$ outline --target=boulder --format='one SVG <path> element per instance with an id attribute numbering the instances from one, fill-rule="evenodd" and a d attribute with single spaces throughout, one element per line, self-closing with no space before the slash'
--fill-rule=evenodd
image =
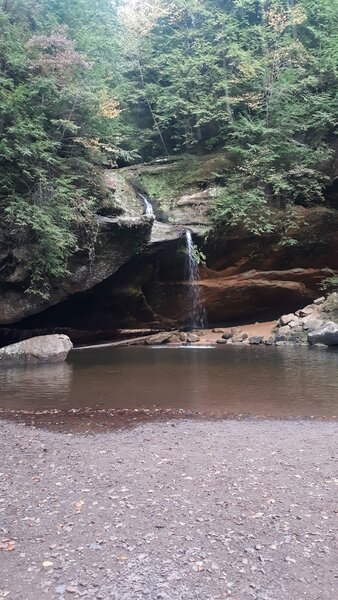
<path id="1" fill-rule="evenodd" d="M 262 343 L 263 337 L 264 336 L 259 336 L 255 335 L 257 336 L 251 336 L 249 339 L 249 343 L 252 345 L 258 345 Z"/>
<path id="2" fill-rule="evenodd" d="M 55 363 L 64 361 L 73 345 L 69 337 L 62 334 L 52 334 L 54 335 L 39 336 L 28 339 L 5 347 L 0 349 L 0 366 L 11 366 L 42 363 Z"/>
<path id="3" fill-rule="evenodd" d="M 308 319 L 303 321 L 303 327 L 305 331 L 311 332 L 320 329 L 325 325 L 326 321 L 319 319 L 314 318 L 312 319 Z"/>
<path id="4" fill-rule="evenodd" d="M 180 335 L 178 334 L 173 334 L 170 338 L 169 340 L 170 344 L 180 344 L 186 340 L 182 340 Z"/>
<path id="5" fill-rule="evenodd" d="M 195 343 L 199 341 L 200 339 L 199 335 L 194 333 L 188 333 L 187 338 L 187 342 L 190 343 Z"/>
<path id="6" fill-rule="evenodd" d="M 235 343 L 241 343 L 248 338 L 248 335 L 244 333 L 240 333 L 238 334 L 234 334 L 232 338 L 232 342 Z"/>
<path id="7" fill-rule="evenodd" d="M 319 327 L 309 332 L 308 339 L 311 344 L 323 344 L 327 346 L 333 346 L 338 345 L 338 324 L 332 321 L 328 321 L 322 323 Z"/>
<path id="8" fill-rule="evenodd" d="M 263 339 L 263 343 L 266 345 L 271 346 L 269 345 L 274 345 L 275 343 L 275 338 L 271 336 L 269 337 L 267 337 Z"/>
<path id="9" fill-rule="evenodd" d="M 278 334 L 282 335 L 286 335 L 286 334 L 290 333 L 290 327 L 289 325 L 285 325 L 278 328 Z"/>
<path id="10" fill-rule="evenodd" d="M 288 336 L 287 341 L 290 343 L 295 344 L 299 344 L 303 342 L 301 334 L 299 334 L 295 333 L 295 334 L 292 333 Z"/>
<path id="11" fill-rule="evenodd" d="M 299 325 L 301 321 L 300 317 L 294 316 L 293 320 L 289 322 L 289 327 L 293 328 Z"/>
<path id="12" fill-rule="evenodd" d="M 214 333 L 218 333 L 222 334 L 225 333 L 225 329 L 221 328 L 213 328 L 212 331 Z"/>
<path id="13" fill-rule="evenodd" d="M 307 317 L 311 315 L 314 311 L 316 307 L 313 305 L 309 305 L 299 310 L 296 313 L 297 316 L 302 317 Z"/>
<path id="14" fill-rule="evenodd" d="M 228 340 L 223 338 L 221 338 L 217 340 L 216 343 L 221 345 L 222 344 L 227 344 Z"/>
<path id="15" fill-rule="evenodd" d="M 325 297 L 323 296 L 321 297 L 320 297 L 316 299 L 315 299 L 313 303 L 318 306 L 319 305 L 323 304 L 325 301 Z"/>
<path id="16" fill-rule="evenodd" d="M 279 325 L 284 326 L 288 325 L 288 324 L 293 321 L 297 318 L 294 313 L 289 313 L 291 314 L 282 315 L 278 321 Z"/>
<path id="17" fill-rule="evenodd" d="M 319 343 L 318 344 L 314 344 L 310 346 L 311 349 L 320 350 L 327 350 L 327 345 Z"/>
<path id="18" fill-rule="evenodd" d="M 228 331 L 228 332 L 223 333 L 222 338 L 225 340 L 227 340 L 233 337 L 233 333 Z"/>

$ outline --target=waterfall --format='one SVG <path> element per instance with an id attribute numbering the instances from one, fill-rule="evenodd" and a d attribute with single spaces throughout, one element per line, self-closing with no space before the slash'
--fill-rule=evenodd
<path id="1" fill-rule="evenodd" d="M 187 229 L 185 232 L 185 237 L 187 253 L 186 266 L 186 276 L 189 283 L 188 290 L 188 294 L 190 310 L 190 317 L 188 323 L 192 329 L 206 327 L 206 313 L 204 304 L 201 295 L 200 288 L 198 284 L 199 278 L 199 269 L 194 250 L 194 247 L 191 232 Z"/>
<path id="2" fill-rule="evenodd" d="M 151 217 L 155 217 L 153 207 L 151 203 L 146 196 L 140 193 L 139 192 L 139 196 L 142 200 L 144 204 L 145 210 L 145 215 Z"/>

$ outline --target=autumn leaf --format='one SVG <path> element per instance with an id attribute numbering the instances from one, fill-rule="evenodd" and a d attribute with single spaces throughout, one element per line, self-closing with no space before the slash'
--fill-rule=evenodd
<path id="1" fill-rule="evenodd" d="M 77 513 L 79 513 L 82 509 L 85 503 L 83 500 L 81 500 L 76 502 L 75 501 L 74 506 L 75 508 Z"/>
<path id="2" fill-rule="evenodd" d="M 48 568 L 52 566 L 53 566 L 53 562 L 51 561 L 47 561 L 49 560 L 45 561 L 42 564 L 42 565 L 44 568 Z"/>

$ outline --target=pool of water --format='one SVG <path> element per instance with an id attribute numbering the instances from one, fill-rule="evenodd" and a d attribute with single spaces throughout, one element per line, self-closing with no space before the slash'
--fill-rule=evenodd
<path id="1" fill-rule="evenodd" d="M 178 409 L 223 415 L 246 415 L 282 418 L 309 417 L 338 418 L 338 352 L 305 348 L 223 347 L 156 348 L 134 347 L 72 351 L 67 362 L 56 365 L 11 369 L 0 369 L 0 409 L 4 412 L 60 409 L 64 410 L 85 408 L 100 409 Z"/>

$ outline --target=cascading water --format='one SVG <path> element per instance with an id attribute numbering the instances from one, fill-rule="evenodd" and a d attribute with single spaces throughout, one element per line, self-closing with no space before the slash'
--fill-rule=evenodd
<path id="1" fill-rule="evenodd" d="M 142 200 L 144 204 L 145 208 L 145 215 L 151 217 L 155 217 L 153 207 L 151 203 L 148 199 L 147 197 L 140 193 L 139 192 L 139 196 Z"/>
<path id="2" fill-rule="evenodd" d="M 191 233 L 189 230 L 185 230 L 185 237 L 187 253 L 186 266 L 186 276 L 189 283 L 188 287 L 188 291 L 190 311 L 190 315 L 188 323 L 190 328 L 194 329 L 198 328 L 202 328 L 206 326 L 206 313 L 204 304 L 202 298 L 200 288 L 198 284 L 199 278 L 199 272 L 198 263 L 196 259 L 194 246 Z"/>

